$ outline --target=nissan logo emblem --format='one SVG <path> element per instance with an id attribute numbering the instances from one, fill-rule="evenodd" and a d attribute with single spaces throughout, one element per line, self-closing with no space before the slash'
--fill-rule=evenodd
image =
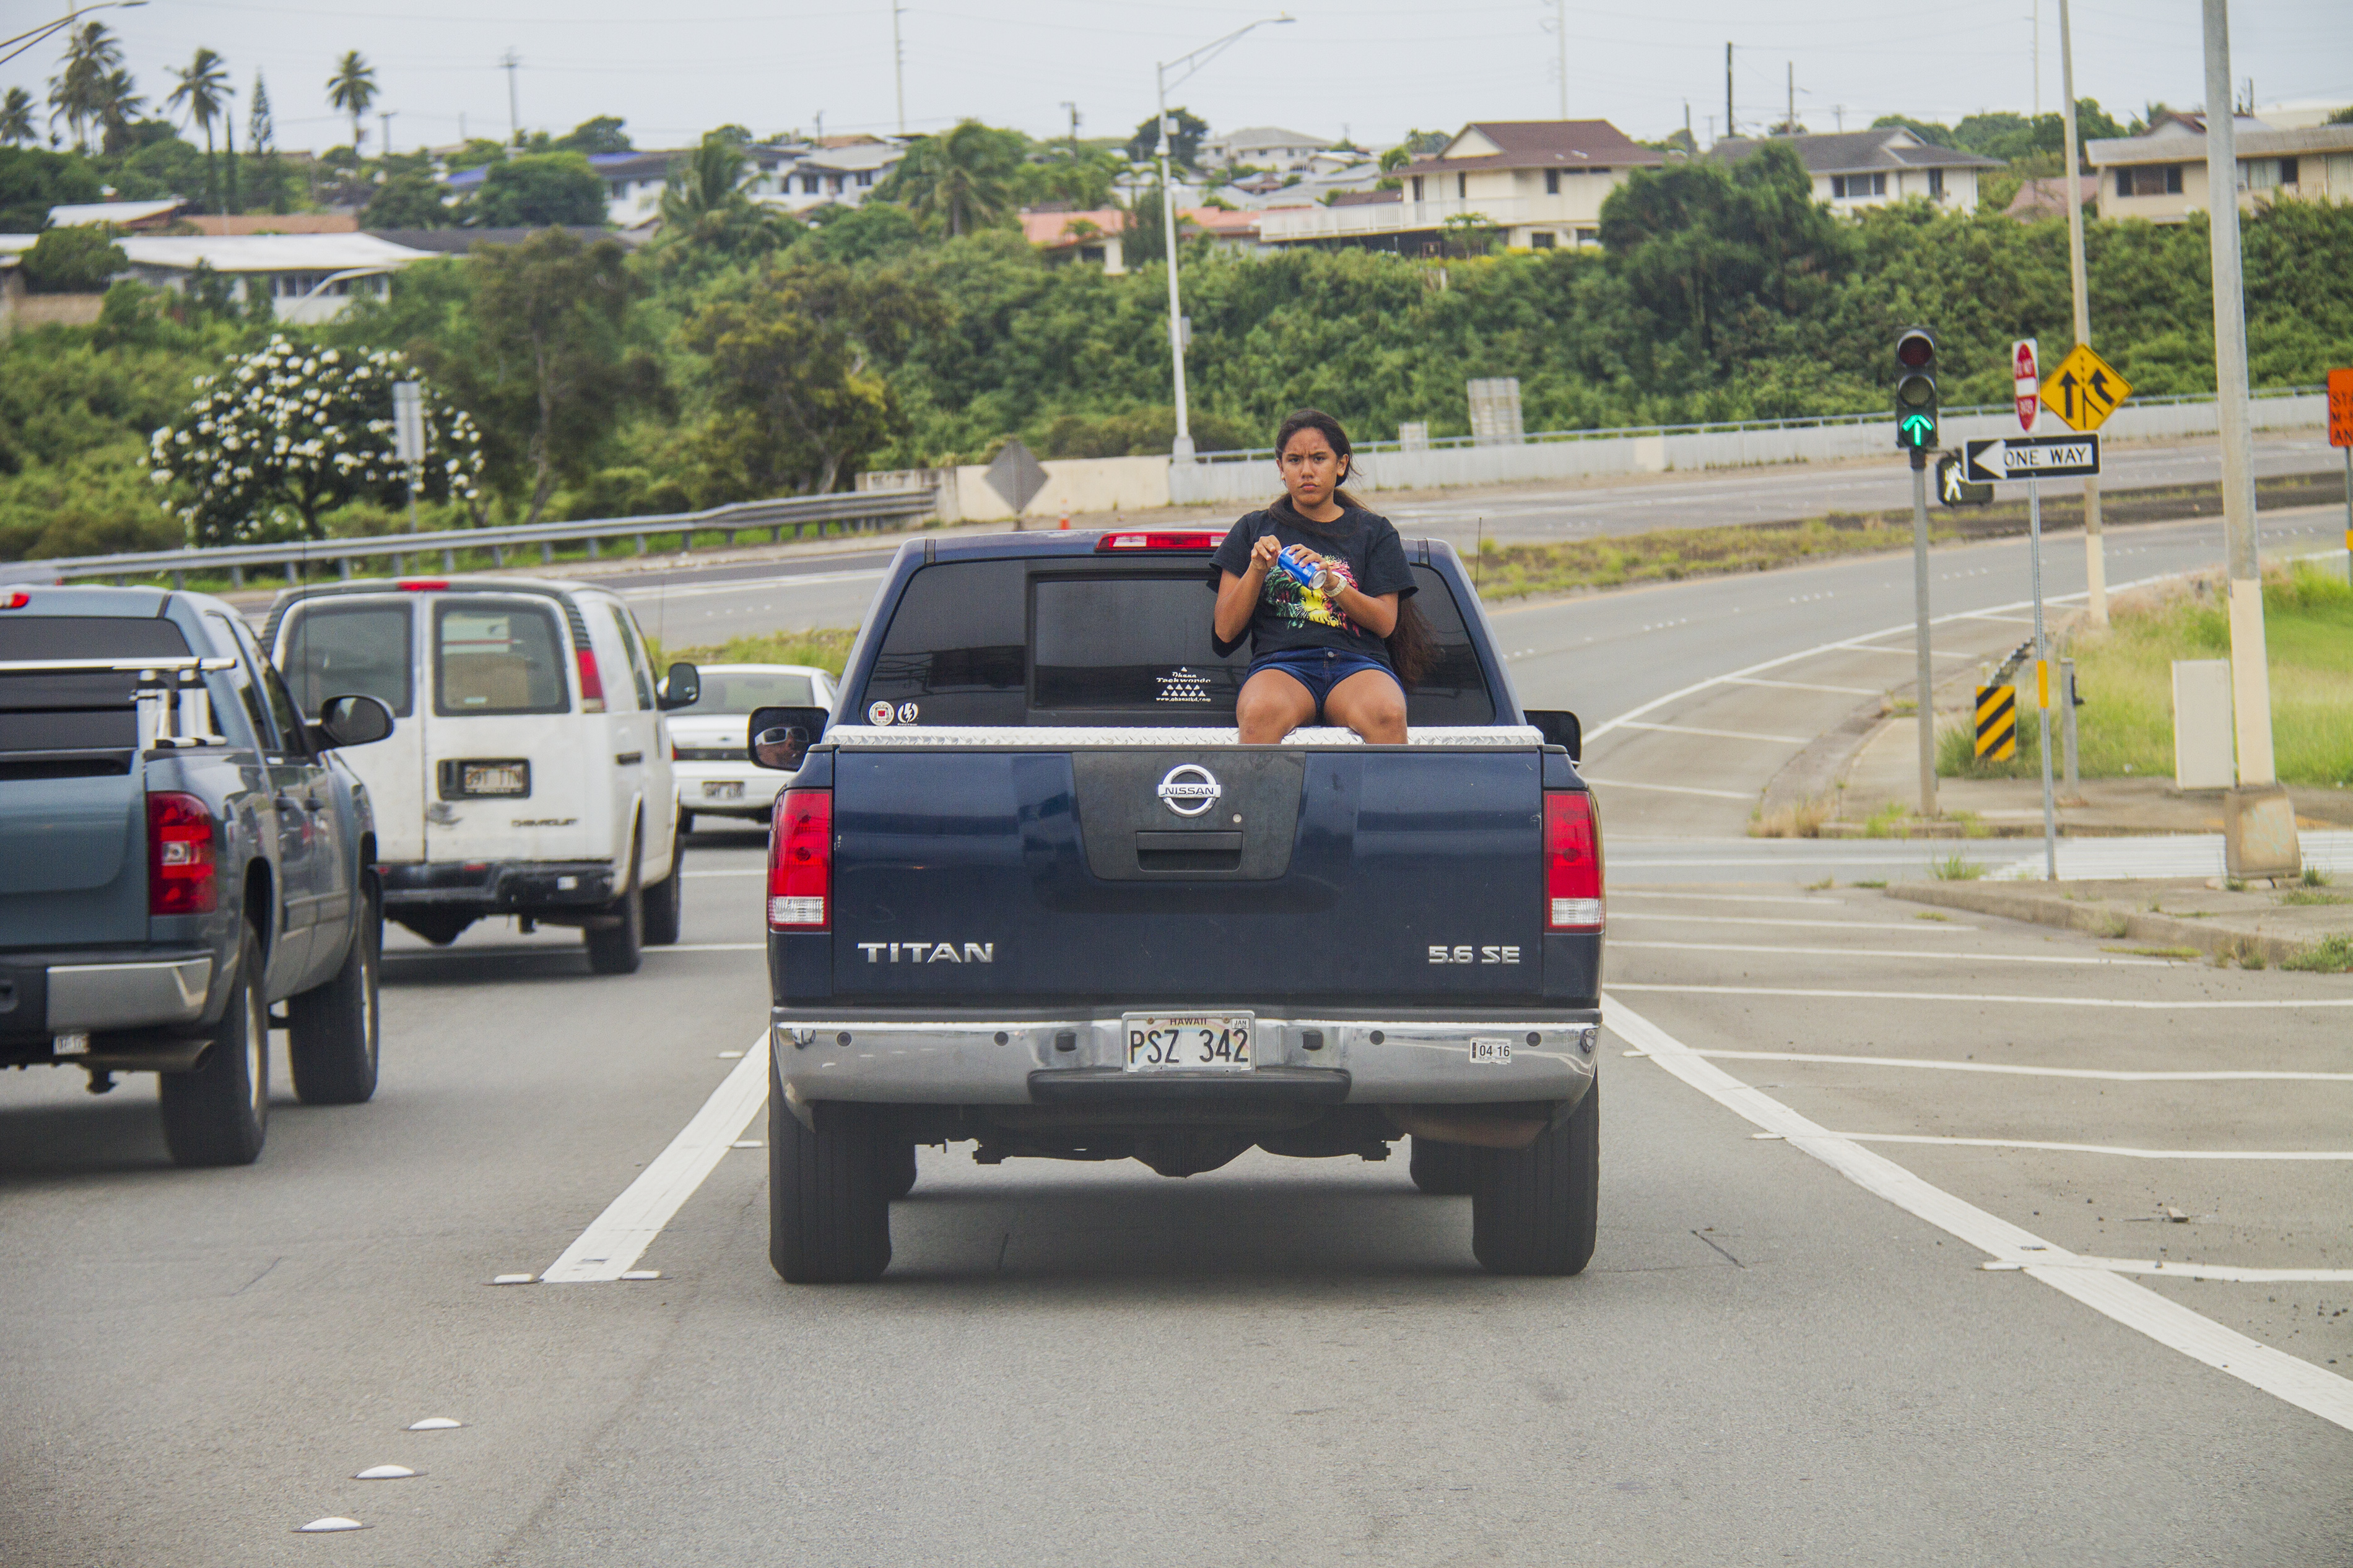
<path id="1" fill-rule="evenodd" d="M 1198 816 L 1210 809 L 1222 796 L 1222 789 L 1215 776 L 1198 764 L 1181 764 L 1168 771 L 1158 784 L 1155 793 L 1173 813 L 1187 817 Z"/>

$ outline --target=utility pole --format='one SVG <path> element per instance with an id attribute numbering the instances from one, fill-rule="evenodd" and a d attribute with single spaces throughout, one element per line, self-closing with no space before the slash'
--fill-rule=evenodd
<path id="1" fill-rule="evenodd" d="M 2228 793 L 2225 808 L 2226 867 L 2232 876 L 2293 874 L 2302 867 L 2292 807 L 2275 780 L 2254 486 L 2234 127 L 2232 114 L 2227 0 L 2202 0 L 2211 252 L 2223 510 L 2230 601 L 2231 665 L 2239 787 Z"/>
<path id="2" fill-rule="evenodd" d="M 896 98 L 898 134 L 903 138 L 906 133 L 906 123 L 903 86 L 903 49 L 901 19 L 904 7 L 898 0 L 892 0 L 892 11 L 894 66 L 894 88 Z"/>
<path id="3" fill-rule="evenodd" d="M 1795 136 L 1797 132 L 1797 124 L 1794 113 L 1794 62 L 1789 60 L 1787 64 L 1787 104 L 1783 127 L 1785 134 Z"/>
<path id="4" fill-rule="evenodd" d="M 2031 12 L 2032 43 L 2031 49 L 2033 78 L 2033 115 L 2038 121 L 2042 111 L 2042 86 L 2040 55 L 2040 0 L 2035 0 Z"/>
<path id="5" fill-rule="evenodd" d="M 519 119 L 519 100 L 516 74 L 521 60 L 511 47 L 502 58 L 501 64 L 509 76 L 511 123 L 511 145 L 520 145 L 522 142 Z"/>
<path id="6" fill-rule="evenodd" d="M 1725 46 L 1725 135 L 1727 140 L 1736 135 L 1734 104 L 1734 45 L 1728 40 Z"/>
<path id="7" fill-rule="evenodd" d="M 1073 102 L 1064 101 L 1058 105 L 1068 111 L 1069 124 L 1069 139 L 1071 153 L 1074 163 L 1079 156 L 1078 130 L 1081 121 L 1080 111 Z"/>
<path id="8" fill-rule="evenodd" d="M 392 150 L 392 144 L 389 127 L 389 121 L 397 111 L 379 111 L 381 132 L 379 158 L 390 156 Z"/>
<path id="9" fill-rule="evenodd" d="M 1568 67 L 1567 0 L 1552 0 L 1556 14 L 1556 30 L 1557 37 L 1559 83 L 1559 119 L 1565 121 L 1569 118 Z"/>
<path id="10" fill-rule="evenodd" d="M 2080 149 L 2075 92 L 2073 82 L 2070 0 L 2059 0 L 2063 101 L 2064 169 L 2074 342 L 2090 343 L 2087 273 L 2080 183 Z M 2105 627 L 2107 618 L 2100 489 L 2098 476 L 2086 476 L 2083 481 L 2088 619 L 2093 627 Z"/>
<path id="11" fill-rule="evenodd" d="M 1831 105 L 1836 130 L 1841 133 L 1843 130 L 1843 117 L 1844 108 L 1843 104 Z"/>
<path id="12" fill-rule="evenodd" d="M 1691 151 L 1695 153 L 1698 149 L 1698 145 L 1693 135 L 1691 108 L 1689 98 L 1683 100 L 1683 127 L 1687 143 Z"/>

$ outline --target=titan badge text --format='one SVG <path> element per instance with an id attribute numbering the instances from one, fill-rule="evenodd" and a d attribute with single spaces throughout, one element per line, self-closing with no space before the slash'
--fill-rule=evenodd
<path id="1" fill-rule="evenodd" d="M 871 964 L 885 962 L 881 955 L 887 952 L 890 963 L 994 963 L 994 942 L 964 942 L 959 955 L 956 943 L 947 942 L 860 942 L 856 944 L 866 955 L 866 961 Z"/>

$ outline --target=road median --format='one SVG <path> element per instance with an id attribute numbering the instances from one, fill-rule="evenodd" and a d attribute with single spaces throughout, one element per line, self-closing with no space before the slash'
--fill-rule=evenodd
<path id="1" fill-rule="evenodd" d="M 2258 968 L 2274 965 L 2344 969 L 2353 936 L 2353 896 L 2327 887 L 2265 889 L 2213 886 L 2201 879 L 2161 880 L 1997 881 L 1957 879 L 1892 884 L 1884 890 L 1890 898 L 2081 931 L 2158 954 L 2204 955 L 2217 963 Z"/>

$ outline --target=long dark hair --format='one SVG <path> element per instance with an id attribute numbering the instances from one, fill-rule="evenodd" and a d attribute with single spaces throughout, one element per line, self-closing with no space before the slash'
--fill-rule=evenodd
<path id="1" fill-rule="evenodd" d="M 1415 606 L 1413 595 L 1399 596 L 1398 620 L 1384 643 L 1393 668 L 1402 685 L 1410 690 L 1431 664 L 1436 650 L 1426 621 Z M 1342 425 L 1330 415 L 1313 408 L 1302 408 L 1285 418 L 1278 429 L 1275 445 L 1278 460 L 1296 434 L 1311 429 L 1324 437 L 1343 464 L 1342 481 L 1354 475 L 1353 447 Z M 1303 531 L 1337 538 L 1333 530 L 1304 516 L 1290 504 L 1287 491 L 1277 502 Z M 1344 488 L 1335 487 L 1333 499 L 1344 508 L 1363 510 L 1363 504 Z"/>

